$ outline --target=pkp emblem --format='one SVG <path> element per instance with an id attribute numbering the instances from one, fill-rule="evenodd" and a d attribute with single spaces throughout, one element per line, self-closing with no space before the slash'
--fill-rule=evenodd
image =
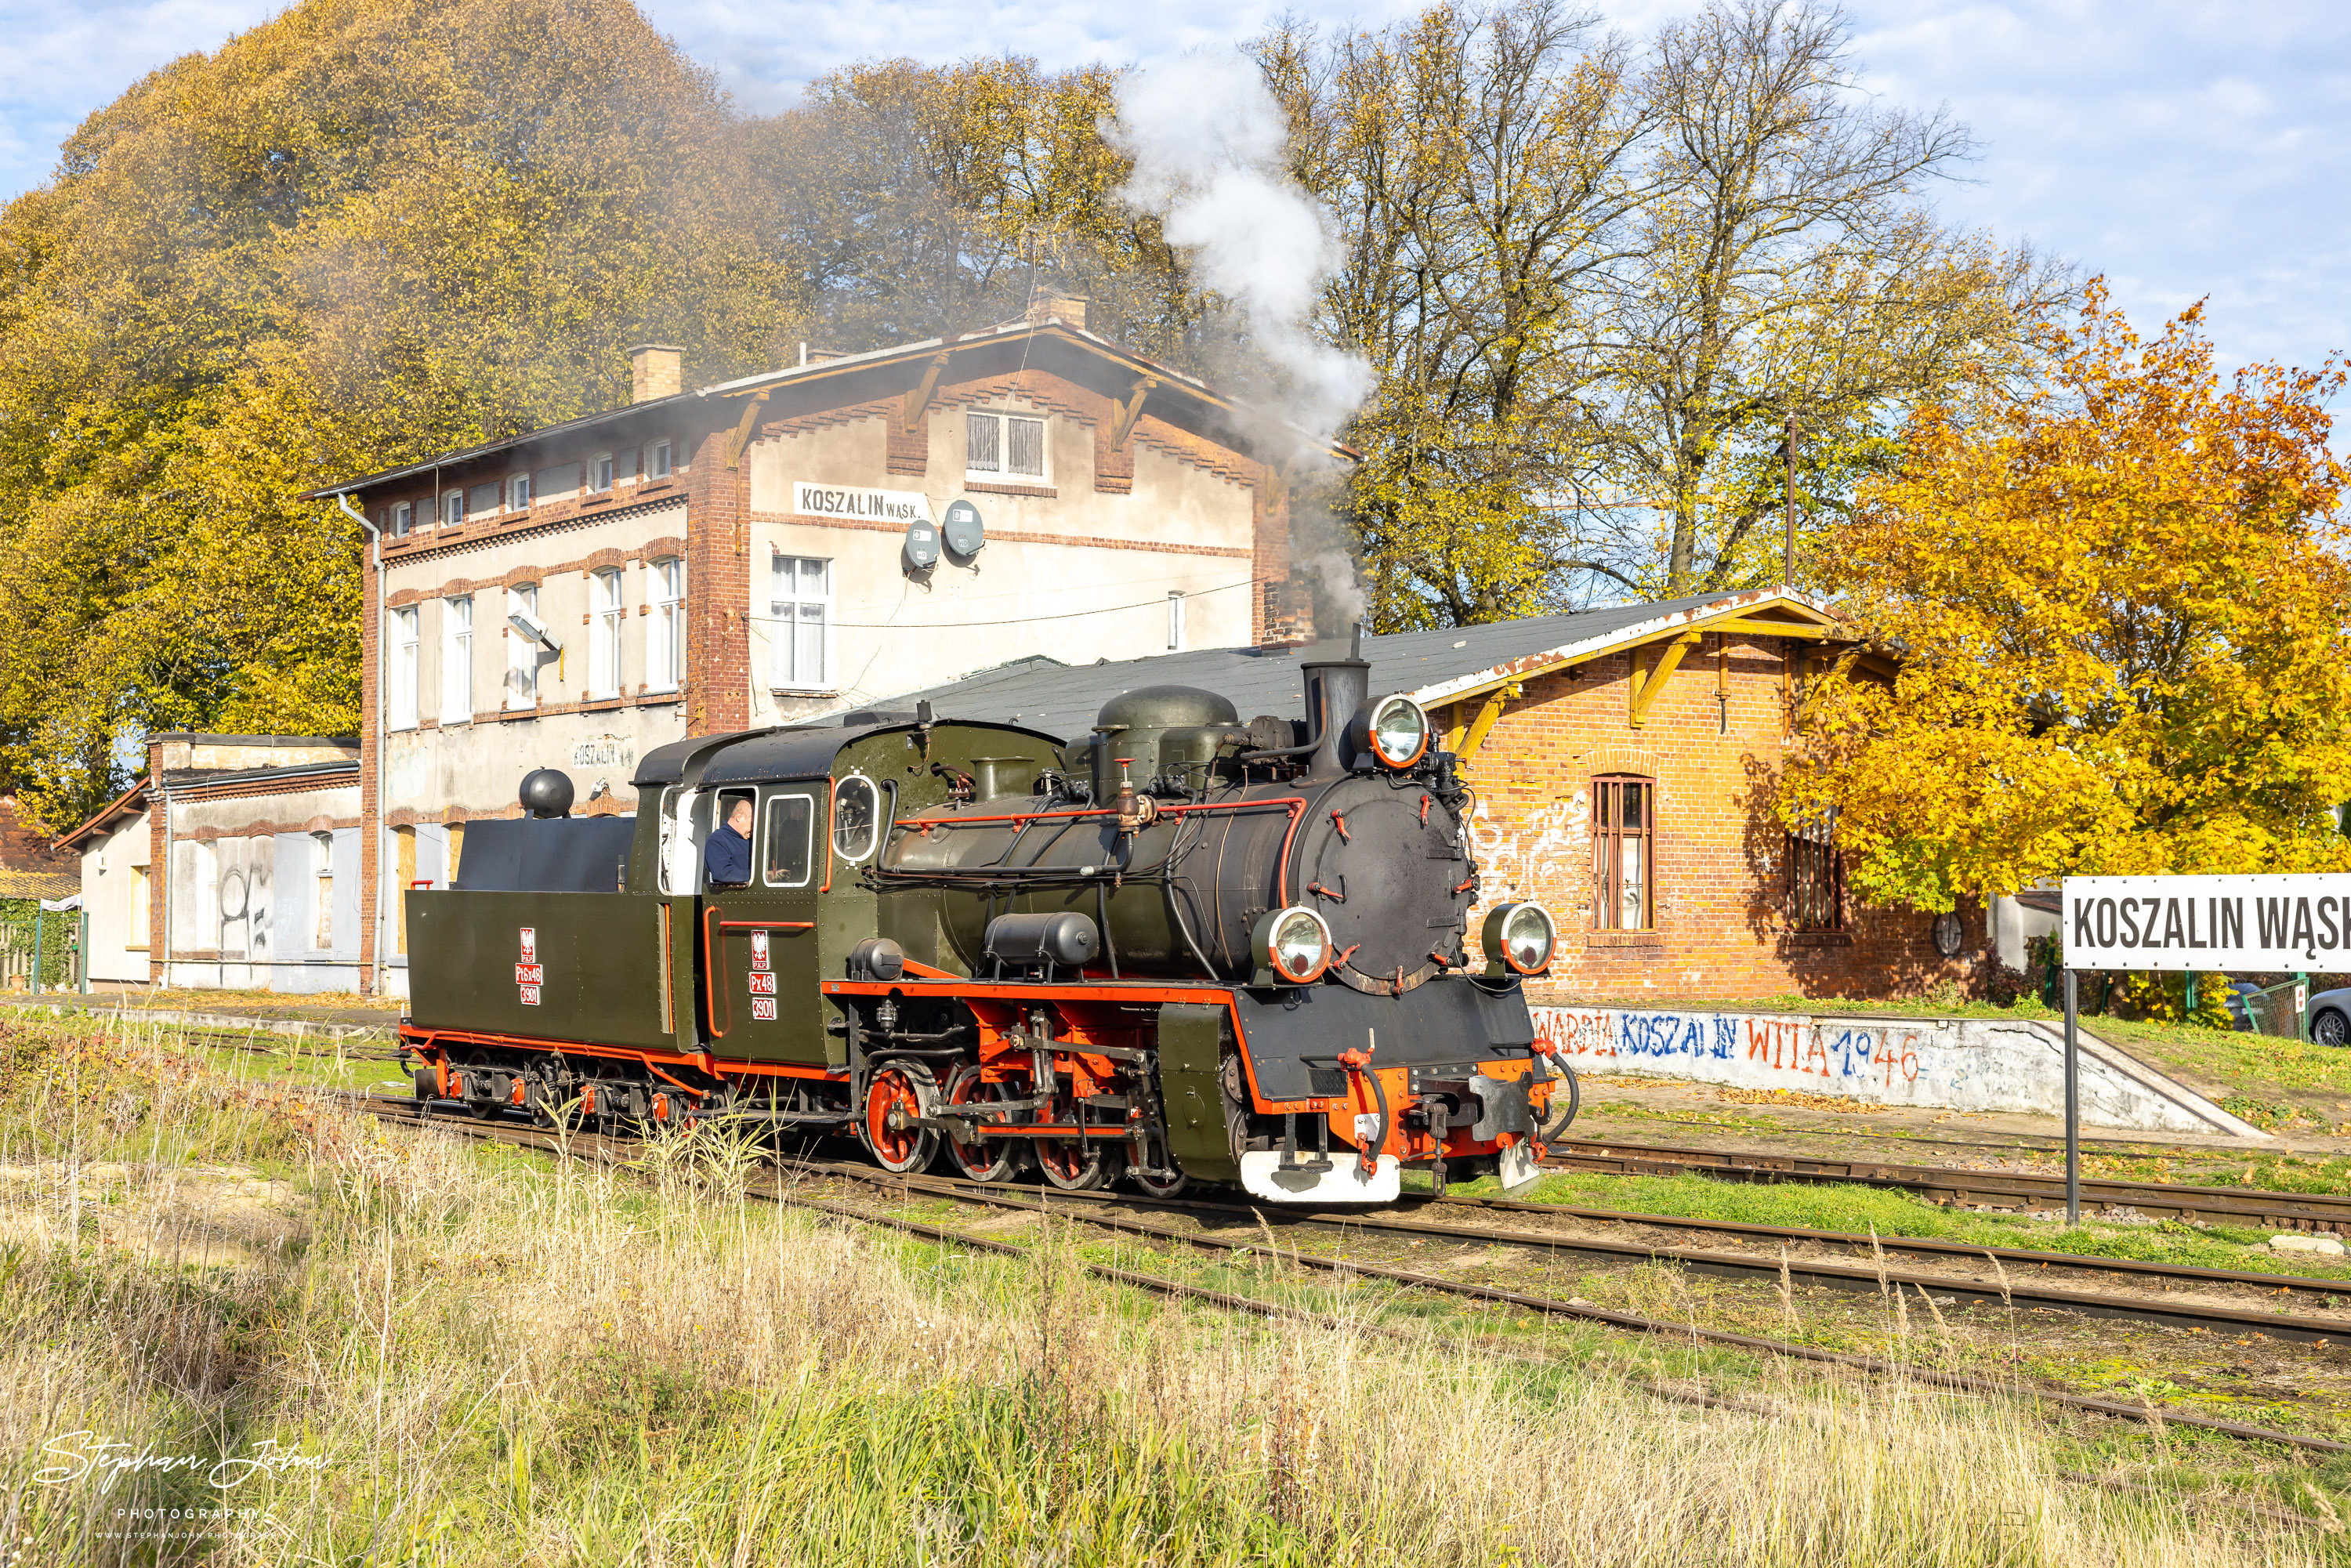
<path id="1" fill-rule="evenodd" d="M 527 964 L 537 962 L 535 927 L 520 927 L 519 934 L 520 961 Z"/>
<path id="2" fill-rule="evenodd" d="M 765 972 L 770 968 L 769 934 L 766 931 L 753 931 L 750 937 L 752 969 Z"/>

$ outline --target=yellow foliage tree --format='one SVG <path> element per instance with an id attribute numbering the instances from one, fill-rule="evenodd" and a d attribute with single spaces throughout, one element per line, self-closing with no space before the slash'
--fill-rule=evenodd
<path id="1" fill-rule="evenodd" d="M 1786 771 L 1778 810 L 1790 826 L 1834 818 L 1852 887 L 1871 902 L 1937 910 L 2062 874 L 2351 870 L 2351 849 L 2334 811 L 2351 793 L 2351 571 L 2325 402 L 2346 383 L 2340 361 L 2309 371 L 2259 365 L 2221 382 L 2197 307 L 2144 342 L 2094 284 L 2075 326 L 2044 329 L 2052 374 L 1970 408 L 1930 407 L 1912 420 L 1901 464 L 1870 486 L 1827 550 L 1855 632 L 1900 658 L 1890 685 L 1849 667 L 1813 682 L 1802 703 L 1810 747 Z"/>

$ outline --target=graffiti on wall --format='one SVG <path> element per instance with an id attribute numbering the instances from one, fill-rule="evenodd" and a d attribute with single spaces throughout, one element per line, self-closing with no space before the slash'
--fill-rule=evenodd
<path id="1" fill-rule="evenodd" d="M 1553 887 L 1579 887 L 1591 871 L 1586 797 L 1580 793 L 1531 811 L 1511 823 L 1497 820 L 1486 800 L 1477 800 L 1468 826 L 1469 841 L 1482 880 L 1489 888 L 1506 890 L 1520 897 L 1540 896 L 1539 890 Z"/>
<path id="2" fill-rule="evenodd" d="M 1587 1009 L 1533 1008 L 1537 1036 L 1570 1062 L 1680 1077 L 1801 1089 L 1818 1093 L 1902 1098 L 1932 1066 L 1937 1056 L 1929 1026 L 1906 1021 L 1880 1024 L 1847 1023 L 1799 1017 L 1669 1010 Z"/>

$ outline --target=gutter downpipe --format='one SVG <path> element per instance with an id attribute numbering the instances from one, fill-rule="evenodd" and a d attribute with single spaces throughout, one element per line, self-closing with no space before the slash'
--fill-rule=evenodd
<path id="1" fill-rule="evenodd" d="M 370 977 L 371 993 L 381 990 L 383 968 L 383 925 L 384 905 L 383 846 L 378 842 L 362 842 L 363 863 L 371 853 L 376 862 L 374 906 L 369 915 L 373 931 L 373 962 Z M 360 527 L 373 554 L 379 580 L 377 616 L 381 618 L 383 595 L 381 591 L 386 566 L 381 551 L 381 529 L 352 504 L 349 491 L 339 491 L 335 497 L 340 508 Z M 363 724 L 374 729 L 378 766 L 375 790 L 375 821 L 371 838 L 380 838 L 382 831 L 384 743 L 380 667 L 377 673 L 377 713 L 363 719 Z M 434 505 L 438 508 L 440 500 L 436 476 Z M 381 663 L 381 625 L 379 629 L 379 666 Z"/>

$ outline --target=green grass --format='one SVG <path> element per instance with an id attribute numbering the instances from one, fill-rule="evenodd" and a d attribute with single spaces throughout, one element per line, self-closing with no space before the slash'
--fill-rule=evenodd
<path id="1" fill-rule="evenodd" d="M 1734 1222 L 1865 1234 L 1873 1228 L 1883 1238 L 1907 1237 L 2351 1281 L 2351 1260 L 2256 1250 L 2252 1244 L 2266 1239 L 2268 1231 L 2167 1221 L 2149 1226 L 2067 1224 L 1943 1207 L 1899 1192 L 1846 1184 L 1744 1183 L 1694 1175 L 1668 1177 L 1569 1173 L 1545 1176 L 1515 1197 L 1523 1201 Z M 1493 1196 L 1496 1190 L 1490 1177 L 1451 1188 L 1464 1197 Z"/>

